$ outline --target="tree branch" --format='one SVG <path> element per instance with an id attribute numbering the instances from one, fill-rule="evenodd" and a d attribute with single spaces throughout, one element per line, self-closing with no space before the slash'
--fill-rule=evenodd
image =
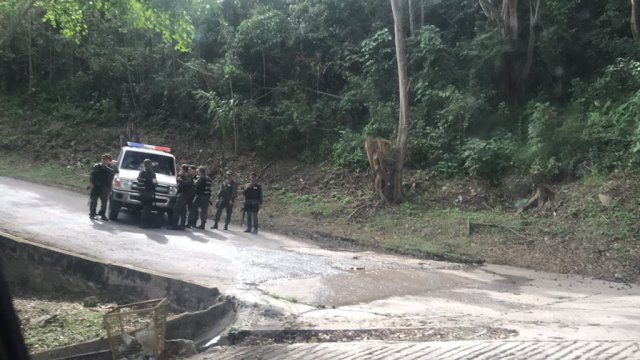
<path id="1" fill-rule="evenodd" d="M 341 100 L 342 98 L 341 96 L 329 93 L 306 87 L 305 89 L 312 92 L 322 95 L 330 97 L 336 99 Z"/>

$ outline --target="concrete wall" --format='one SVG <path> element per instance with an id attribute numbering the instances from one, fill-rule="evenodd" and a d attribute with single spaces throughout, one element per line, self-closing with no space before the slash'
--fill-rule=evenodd
<path id="1" fill-rule="evenodd" d="M 0 232 L 0 263 L 11 288 L 17 286 L 24 287 L 41 292 L 55 291 L 59 292 L 82 293 L 88 296 L 95 294 L 106 295 L 113 301 L 122 304 L 166 297 L 170 302 L 171 310 L 183 313 L 167 322 L 166 339 L 191 339 L 199 347 L 220 333 L 235 320 L 236 310 L 232 299 L 221 296 L 217 288 L 199 285 L 119 265 L 111 264 L 33 243 Z M 96 339 L 85 343 L 77 344 L 32 355 L 34 359 L 100 359 L 111 355 L 102 350 L 109 348 L 106 339 Z"/>
<path id="2" fill-rule="evenodd" d="M 4 262 L 4 271 L 10 286 L 22 286 L 41 291 L 59 291 L 87 293 L 87 296 L 97 293 L 105 293 L 121 304 L 165 297 L 169 299 L 172 309 L 182 311 L 197 311 L 206 309 L 215 303 L 220 294 L 217 288 L 203 286 L 119 265 L 106 263 L 29 242 L 0 233 L 0 262 Z"/>

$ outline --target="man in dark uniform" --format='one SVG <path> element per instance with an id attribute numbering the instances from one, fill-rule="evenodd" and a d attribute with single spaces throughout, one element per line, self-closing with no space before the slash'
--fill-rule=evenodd
<path id="1" fill-rule="evenodd" d="M 142 206 L 141 221 L 141 228 L 151 228 L 151 210 L 153 206 L 153 201 L 155 197 L 155 191 L 157 183 L 156 175 L 153 169 L 153 165 L 150 159 L 143 160 L 144 170 L 140 171 L 137 179 Z"/>
<path id="2" fill-rule="evenodd" d="M 257 176 L 253 171 L 250 175 L 250 182 L 244 187 L 243 194 L 245 197 L 245 202 L 244 207 L 247 217 L 247 228 L 244 232 L 252 232 L 257 235 L 258 229 L 258 215 L 259 208 L 262 204 L 263 200 L 261 185 L 257 181 Z M 253 232 L 252 229 L 252 224 L 253 226 Z"/>
<path id="3" fill-rule="evenodd" d="M 195 165 L 189 165 L 188 173 L 190 174 L 192 181 L 192 189 L 190 194 L 191 196 L 187 201 L 187 206 L 186 208 L 189 213 L 191 211 L 193 202 L 195 198 L 195 189 L 193 186 L 196 177 L 198 173 L 198 167 Z M 187 221 L 186 229 L 187 228 L 192 228 L 191 224 Z M 185 215 L 187 219 L 187 220 L 191 217 L 186 212 Z"/>
<path id="4" fill-rule="evenodd" d="M 189 225 L 204 230 L 208 212 L 209 203 L 211 195 L 211 179 L 206 174 L 206 167 L 202 166 L 198 168 L 198 174 L 194 182 L 195 192 L 195 197 L 191 205 L 189 212 Z M 198 215 L 199 215 L 201 222 L 200 226 L 196 226 Z"/>
<path id="5" fill-rule="evenodd" d="M 237 195 L 237 183 L 233 179 L 233 175 L 231 170 L 226 171 L 226 178 L 223 182 L 220 190 L 218 194 L 218 199 L 216 203 L 217 210 L 215 216 L 215 224 L 210 228 L 214 229 L 218 229 L 218 223 L 220 219 L 223 208 L 226 210 L 226 216 L 224 230 L 228 230 L 228 226 L 231 220 L 231 216 L 233 208 L 233 205 L 236 199 Z"/>
<path id="6" fill-rule="evenodd" d="M 182 230 L 185 228 L 187 221 L 187 209 L 193 198 L 194 191 L 192 175 L 190 173 L 189 165 L 183 164 L 178 174 L 177 181 L 178 188 L 176 202 L 174 206 L 173 213 L 174 218 L 172 221 L 172 225 L 169 229 Z"/>
<path id="7" fill-rule="evenodd" d="M 94 165 L 90 174 L 90 213 L 89 215 L 91 219 L 95 219 L 97 215 L 100 215 L 101 220 L 108 221 L 108 219 L 105 215 L 109 193 L 111 186 L 112 177 L 115 172 L 111 166 L 112 158 L 110 154 L 103 154 L 101 157 L 101 162 Z M 100 199 L 100 211 L 96 214 L 96 210 L 98 199 Z"/>

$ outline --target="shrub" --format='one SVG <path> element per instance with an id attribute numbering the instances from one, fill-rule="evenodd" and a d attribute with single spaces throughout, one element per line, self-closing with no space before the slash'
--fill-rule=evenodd
<path id="1" fill-rule="evenodd" d="M 364 146 L 364 137 L 360 134 L 354 132 L 350 130 L 342 130 L 340 138 L 333 146 L 332 153 L 332 160 L 333 164 L 339 167 L 354 170 L 362 170 L 366 169 L 368 165 L 368 161 Z"/>
<path id="2" fill-rule="evenodd" d="M 463 166 L 466 172 L 470 175 L 492 180 L 496 180 L 507 172 L 513 165 L 513 159 L 517 146 L 516 142 L 511 135 L 504 133 L 487 140 L 475 138 L 470 139 L 463 147 L 462 157 L 463 159 Z"/>

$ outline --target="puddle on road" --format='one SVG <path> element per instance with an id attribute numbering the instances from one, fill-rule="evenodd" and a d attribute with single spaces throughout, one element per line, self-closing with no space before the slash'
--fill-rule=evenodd
<path id="1" fill-rule="evenodd" d="M 273 281 L 260 286 L 260 290 L 272 296 L 310 305 L 318 305 L 326 307 L 335 307 L 363 303 L 396 296 L 400 294 L 407 295 L 417 295 L 435 291 L 460 287 L 473 283 L 473 281 L 456 275 L 409 269 L 400 269 L 396 270 L 366 271 L 354 271 L 332 275 L 321 278 Z"/>

